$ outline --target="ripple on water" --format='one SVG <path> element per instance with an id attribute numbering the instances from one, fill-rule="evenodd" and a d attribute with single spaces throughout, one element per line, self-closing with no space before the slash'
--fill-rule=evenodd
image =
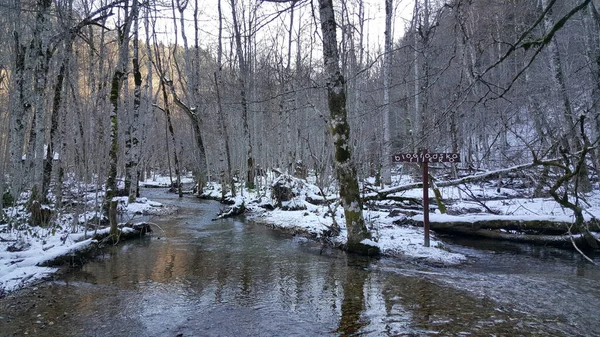
<path id="1" fill-rule="evenodd" d="M 275 232 L 265 227 L 232 220 L 209 221 L 219 208 L 218 203 L 200 202 L 194 198 L 172 199 L 163 201 L 181 206 L 177 215 L 154 220 L 163 229 L 150 240 L 135 241 L 107 250 L 105 256 L 63 276 L 57 281 L 20 294 L 11 295 L 0 302 L 0 336 L 22 335 L 51 336 L 240 336 L 417 336 L 427 335 L 456 336 L 464 335 L 491 336 L 545 335 L 550 336 L 584 335 L 590 331 L 600 331 L 600 324 L 595 313 L 600 305 L 599 276 L 597 271 L 574 263 L 559 252 L 544 253 L 536 249 L 513 248 L 502 251 L 496 247 L 483 249 L 465 245 L 451 247 L 466 252 L 472 259 L 467 265 L 447 268 L 423 266 L 385 258 L 373 260 L 349 256 L 337 249 L 325 249 L 312 241 Z"/>

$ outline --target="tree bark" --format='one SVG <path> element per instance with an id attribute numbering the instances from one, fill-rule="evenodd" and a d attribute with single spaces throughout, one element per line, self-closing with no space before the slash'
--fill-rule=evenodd
<path id="1" fill-rule="evenodd" d="M 51 180 L 55 148 L 58 142 L 56 135 L 59 126 L 60 112 L 63 98 L 62 96 L 66 70 L 69 64 L 70 57 L 72 46 L 72 41 L 70 36 L 65 42 L 65 52 L 63 60 L 59 70 L 55 86 L 53 102 L 51 112 L 51 117 L 50 140 L 47 146 L 46 155 L 44 163 L 42 186 L 42 194 L 43 202 L 47 202 L 47 197 Z M 57 200 L 60 200 L 61 196 L 57 195 Z"/>
<path id="2" fill-rule="evenodd" d="M 33 184 L 33 189 L 39 192 L 37 200 L 41 202 L 45 201 L 47 196 L 43 194 L 42 186 L 43 182 L 44 155 L 44 151 L 46 128 L 47 107 L 45 103 L 45 92 L 50 58 L 52 54 L 48 47 L 49 41 L 47 41 L 50 21 L 48 17 L 52 1 L 50 0 L 37 0 L 37 7 L 36 22 L 30 57 L 35 63 L 34 69 L 33 88 L 31 101 L 34 114 L 34 121 L 31 132 L 32 138 L 30 140 L 33 147 L 28 153 L 27 162 L 31 162 L 32 171 L 29 176 Z"/>
<path id="3" fill-rule="evenodd" d="M 177 152 L 177 144 L 171 117 L 171 110 L 169 107 L 168 97 L 166 89 L 166 79 L 162 79 L 161 83 L 164 103 L 165 105 L 164 111 L 166 116 L 167 126 L 169 134 L 173 143 L 173 149 L 174 161 L 176 180 L 175 187 L 178 193 L 179 197 L 183 197 L 183 193 L 181 183 L 181 178 L 180 165 L 179 158 Z"/>
<path id="4" fill-rule="evenodd" d="M 247 179 L 246 183 L 249 188 L 254 188 L 255 184 L 255 161 L 253 157 L 253 147 L 251 134 L 249 129 L 248 118 L 247 82 L 248 74 L 246 59 L 243 51 L 240 28 L 236 11 L 236 5 L 235 0 L 231 0 L 232 15 L 237 58 L 238 59 L 240 74 L 238 78 L 240 87 L 240 94 L 242 109 L 243 132 L 246 139 L 247 155 Z"/>
<path id="5" fill-rule="evenodd" d="M 113 197 L 117 195 L 117 171 L 119 148 L 118 136 L 119 134 L 119 122 L 118 118 L 120 93 L 123 82 L 126 75 L 126 62 L 128 57 L 129 45 L 129 36 L 131 24 L 131 17 L 129 16 L 127 3 L 125 9 L 125 20 L 123 28 L 119 30 L 119 52 L 116 67 L 112 77 L 109 100 L 111 105 L 110 124 L 111 122 L 110 139 L 109 162 L 109 170 L 106 184 L 105 205 L 105 210 L 107 212 Z"/>
<path id="6" fill-rule="evenodd" d="M 548 47 L 550 69 L 555 85 L 555 89 L 562 106 L 562 116 L 566 135 L 569 148 L 574 152 L 581 150 L 583 145 L 582 139 L 577 133 L 577 125 L 575 121 L 577 120 L 572 108 L 571 101 L 567 88 L 565 76 L 562 67 L 562 62 L 558 44 L 555 37 L 549 42 Z M 577 176 L 579 189 L 583 192 L 591 192 L 592 186 L 588 174 L 587 166 L 584 166 Z M 553 29 L 555 23 L 551 16 L 552 12 L 550 9 L 544 17 L 544 27 L 547 33 Z M 548 0 L 540 0 L 543 8 L 541 9 L 546 10 L 548 5 Z"/>
<path id="7" fill-rule="evenodd" d="M 117 211 L 118 201 L 116 200 L 110 200 L 108 210 L 109 208 L 108 214 L 110 229 L 109 234 L 110 232 L 110 238 L 112 239 L 112 243 L 114 244 L 118 243 L 119 232 L 118 228 L 117 217 Z"/>
<path id="8" fill-rule="evenodd" d="M 139 194 L 139 187 L 140 171 L 139 167 L 140 155 L 140 144 L 139 125 L 140 115 L 141 95 L 142 77 L 140 69 L 139 54 L 139 9 L 137 0 L 135 0 L 132 7 L 132 15 L 134 22 L 133 55 L 132 62 L 132 68 L 134 80 L 134 85 L 133 104 L 131 117 L 128 122 L 128 128 L 126 132 L 125 151 L 126 162 L 125 167 L 125 190 L 128 194 L 129 202 L 133 202 Z"/>
<path id="9" fill-rule="evenodd" d="M 383 155 L 381 160 L 383 185 L 384 184 L 390 185 L 392 181 L 391 178 L 391 125 L 390 88 L 391 78 L 392 48 L 392 26 L 393 4 L 393 0 L 385 0 L 385 28 L 383 79 L 384 82 L 383 87 L 383 103 L 384 107 L 383 124 Z"/>
<path id="10" fill-rule="evenodd" d="M 330 120 L 335 152 L 334 163 L 340 187 L 340 196 L 344 210 L 347 230 L 347 247 L 349 251 L 367 254 L 379 254 L 378 249 L 363 244 L 362 241 L 371 237 L 367 229 L 364 220 L 356 170 L 352 161 L 350 138 L 350 129 L 347 119 L 345 81 L 340 69 L 336 33 L 336 24 L 332 0 L 319 0 L 321 23 L 321 29 L 323 37 L 323 57 L 325 70 Z"/>

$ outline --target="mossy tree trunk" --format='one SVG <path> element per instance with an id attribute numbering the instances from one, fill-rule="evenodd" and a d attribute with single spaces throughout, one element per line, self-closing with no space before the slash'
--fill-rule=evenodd
<path id="1" fill-rule="evenodd" d="M 108 212 L 110 204 L 117 191 L 117 170 L 119 149 L 118 136 L 119 125 L 118 121 L 119 103 L 121 89 L 126 73 L 126 61 L 128 56 L 129 36 L 132 18 L 129 14 L 127 2 L 124 7 L 125 11 L 125 23 L 119 30 L 119 54 L 115 70 L 112 77 L 109 100 L 111 107 L 110 122 L 111 120 L 109 160 L 109 167 L 106 188 L 104 211 Z"/>
<path id="2" fill-rule="evenodd" d="M 347 229 L 347 250 L 367 254 L 378 254 L 377 250 L 360 242 L 371 237 L 366 227 L 362 211 L 362 206 L 356 170 L 353 164 L 350 141 L 350 131 L 347 116 L 345 81 L 340 69 L 336 33 L 336 24 L 333 7 L 332 0 L 319 0 L 319 4 L 323 39 L 323 49 L 325 72 L 326 76 L 331 128 L 334 143 L 335 157 L 334 162 L 340 187 L 340 195 L 345 217 Z"/>

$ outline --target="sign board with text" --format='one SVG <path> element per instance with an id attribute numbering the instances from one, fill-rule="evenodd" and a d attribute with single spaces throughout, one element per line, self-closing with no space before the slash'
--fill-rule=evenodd
<path id="1" fill-rule="evenodd" d="M 396 154 L 392 156 L 392 162 L 397 163 L 407 162 L 418 163 L 422 163 L 423 173 L 423 213 L 424 235 L 424 246 L 429 248 L 430 244 L 429 231 L 430 227 L 429 220 L 429 196 L 428 192 L 429 188 L 429 180 L 428 163 L 441 163 L 443 162 L 456 163 L 460 162 L 460 153 L 429 153 L 427 149 L 423 149 L 421 153 L 406 153 Z"/>
<path id="2" fill-rule="evenodd" d="M 422 153 L 405 153 L 397 154 L 393 155 L 392 160 L 395 163 L 405 162 L 420 163 L 425 163 L 448 162 L 452 163 L 456 162 L 460 162 L 460 153 Z"/>

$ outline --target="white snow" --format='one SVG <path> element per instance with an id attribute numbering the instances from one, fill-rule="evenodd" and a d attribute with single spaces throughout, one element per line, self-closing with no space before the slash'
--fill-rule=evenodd
<path id="1" fill-rule="evenodd" d="M 78 223 L 74 224 L 74 214 L 57 214 L 56 221 L 60 225 L 47 228 L 33 227 L 24 224 L 15 225 L 3 222 L 9 220 L 0 218 L 0 295 L 25 287 L 57 271 L 57 268 L 45 267 L 41 265 L 60 256 L 68 255 L 95 243 L 89 238 L 94 233 L 108 232 L 108 228 L 85 232 L 85 224 L 98 217 L 100 213 L 93 211 L 88 211 L 77 216 Z M 159 215 L 174 212 L 173 208 L 145 198 L 138 198 L 135 202 L 129 203 L 127 196 L 114 198 L 119 201 L 118 212 L 127 215 L 126 218 L 132 219 L 137 215 Z M 5 209 L 6 214 L 14 221 L 20 219 L 26 219 L 28 215 L 24 206 L 18 206 Z M 88 203 L 93 204 L 91 196 L 95 193 L 90 193 L 85 196 Z M 13 245 L 18 245 L 21 249 L 12 252 L 8 249 Z M 98 197 L 103 198 L 103 192 Z M 130 229 L 123 228 L 124 232 Z"/>
<path id="2" fill-rule="evenodd" d="M 9 232 L 8 239 L 5 233 L 1 236 L 6 240 L 17 240 L 15 241 L 7 242 L 11 244 L 17 242 L 28 245 L 28 249 L 17 252 L 10 252 L 6 249 L 9 245 L 5 242 L 1 242 L 0 249 L 0 293 L 13 291 L 26 286 L 57 271 L 57 268 L 45 267 L 41 265 L 60 256 L 67 255 L 84 248 L 95 242 L 91 239 L 86 239 L 83 233 L 58 234 L 40 233 L 37 237 L 31 236 L 22 236 L 12 237 Z M 91 233 L 87 233 L 88 238 Z"/>
<path id="3" fill-rule="evenodd" d="M 364 211 L 364 217 L 373 236 L 373 240 L 365 240 L 363 243 L 379 247 L 383 255 L 425 260 L 431 262 L 449 265 L 458 264 L 465 261 L 466 257 L 460 254 L 450 252 L 446 250 L 441 242 L 436 239 L 431 232 L 430 247 L 424 247 L 424 234 L 423 229 L 409 226 L 399 226 L 392 223 L 398 218 L 388 217 L 386 212 Z M 254 221 L 295 232 L 308 234 L 320 239 L 325 239 L 322 233 L 330 228 L 333 219 L 327 213 L 327 208 L 323 206 L 316 206 L 306 203 L 307 210 L 297 211 L 284 211 L 280 210 L 264 211 L 249 217 Z M 346 243 L 347 235 L 342 209 L 338 208 L 336 215 L 336 221 L 342 230 L 340 235 L 329 240 L 341 244 Z"/>
<path id="4" fill-rule="evenodd" d="M 470 199 L 465 192 L 456 187 L 440 188 L 445 201 L 452 200 L 449 210 L 458 213 L 466 209 L 477 213 L 457 215 L 439 214 L 440 211 L 430 212 L 430 222 L 472 222 L 486 220 L 528 221 L 537 220 L 572 223 L 574 219 L 572 212 L 562 207 L 551 198 L 516 198 L 517 191 L 505 188 L 498 189 L 494 186 L 482 184 L 472 184 L 468 186 L 468 192 L 480 198 L 493 199 L 484 203 L 487 208 L 493 210 L 499 214 L 486 213 L 486 208 Z M 423 221 L 422 211 L 413 211 L 416 215 L 411 216 L 401 215 L 390 217 L 387 211 L 364 210 L 363 215 L 373 238 L 363 242 L 380 248 L 383 255 L 401 257 L 448 265 L 459 264 L 466 261 L 466 257 L 460 254 L 450 252 L 441 241 L 437 240 L 434 233 L 430 231 L 430 247 L 424 247 L 424 228 L 401 224 L 403 219 L 418 221 Z M 305 192 L 293 199 L 293 203 L 304 202 L 307 210 L 293 211 L 284 211 L 277 209 L 272 211 L 254 210 L 250 217 L 255 221 L 294 232 L 303 233 L 324 240 L 323 234 L 333 223 L 326 206 L 316 206 L 307 202 L 305 197 L 310 195 L 311 200 L 324 200 L 324 197 Z M 600 219 L 600 192 L 596 191 L 585 196 L 585 218 L 589 221 L 592 217 Z M 328 239 L 338 243 L 346 242 L 346 231 L 342 207 L 336 207 L 336 221 L 342 229 L 340 236 Z M 395 194 L 395 196 L 422 199 L 422 189 L 410 189 Z M 410 184 L 406 177 L 395 176 L 394 181 L 400 184 Z M 394 204 L 389 201 L 382 201 L 377 204 L 385 207 Z M 327 195 L 328 200 L 334 199 Z M 295 188 L 298 184 L 289 186 Z M 434 195 L 430 189 L 430 196 Z M 308 188 L 313 191 L 317 188 Z"/>
<path id="5" fill-rule="evenodd" d="M 153 175 L 152 177 L 144 181 L 140 182 L 140 186 L 145 187 L 167 187 L 171 186 L 171 181 L 175 182 L 176 181 L 175 177 L 171 178 L 167 176 L 159 175 Z M 193 177 L 189 175 L 181 175 L 181 183 L 186 184 L 194 183 Z"/>
<path id="6" fill-rule="evenodd" d="M 57 230 L 37 228 L 16 229 L 5 222 L 8 218 L 0 219 L 0 294 L 24 287 L 56 271 L 57 269 L 39 266 L 45 262 L 94 243 L 82 231 L 81 227 L 74 224 L 74 215 L 63 214 L 59 217 L 62 227 Z M 280 209 L 266 210 L 264 206 L 272 206 L 274 202 L 271 197 L 269 188 L 249 191 L 237 186 L 237 198 L 232 198 L 236 205 L 245 204 L 249 220 L 337 244 L 346 243 L 347 235 L 342 207 L 335 202 L 336 196 L 332 194 L 323 196 L 314 184 L 289 181 L 297 196 L 288 202 L 288 206 L 305 206 L 305 210 L 284 211 Z M 573 222 L 572 212 L 561 207 L 554 200 L 546 198 L 515 198 L 517 191 L 483 184 L 468 185 L 469 194 L 492 201 L 476 202 L 466 195 L 465 186 L 440 189 L 444 198 L 453 201 L 448 208 L 451 213 L 460 214 L 467 210 L 469 214 L 456 215 L 440 214 L 436 211 L 430 213 L 430 220 L 449 222 L 455 221 L 466 222 L 494 219 L 515 221 L 528 220 L 544 220 Z M 467 260 L 465 256 L 451 252 L 431 232 L 430 247 L 425 247 L 423 229 L 403 223 L 403 219 L 422 221 L 423 215 L 418 209 L 411 211 L 413 215 L 400 214 L 390 217 L 390 212 L 370 209 L 362 212 L 373 239 L 362 242 L 379 248 L 384 255 L 447 265 L 459 264 Z M 165 214 L 172 209 L 160 203 L 139 197 L 134 203 L 127 202 L 127 197 L 119 197 L 119 211 L 134 216 L 138 214 Z M 600 218 L 600 191 L 595 191 L 585 196 L 581 203 L 586 219 Z M 23 206 L 3 210 L 13 219 L 23 218 L 27 215 Z M 340 236 L 330 237 L 325 235 L 332 225 L 331 209 L 335 214 L 335 219 L 341 230 Z M 210 183 L 204 194 L 217 198 L 222 197 L 220 184 Z M 169 187 L 170 179 L 160 176 L 143 183 Z M 420 198 L 422 190 L 413 189 L 396 193 L 395 196 Z M 83 224 L 96 217 L 97 213 L 89 211 L 78 215 L 78 223 Z M 373 209 L 393 206 L 395 210 L 402 207 L 401 203 L 394 204 L 390 201 L 379 201 Z M 404 177 L 394 176 L 395 184 L 411 183 Z M 22 246 L 21 251 L 9 252 L 7 248 L 16 243 Z M 87 193 L 86 202 L 92 204 L 93 194 L 102 197 L 102 193 Z M 307 200 L 314 202 L 333 201 L 330 206 L 310 204 Z M 489 213 L 490 209 L 499 215 Z M 320 190 L 330 191 L 329 187 Z"/>

